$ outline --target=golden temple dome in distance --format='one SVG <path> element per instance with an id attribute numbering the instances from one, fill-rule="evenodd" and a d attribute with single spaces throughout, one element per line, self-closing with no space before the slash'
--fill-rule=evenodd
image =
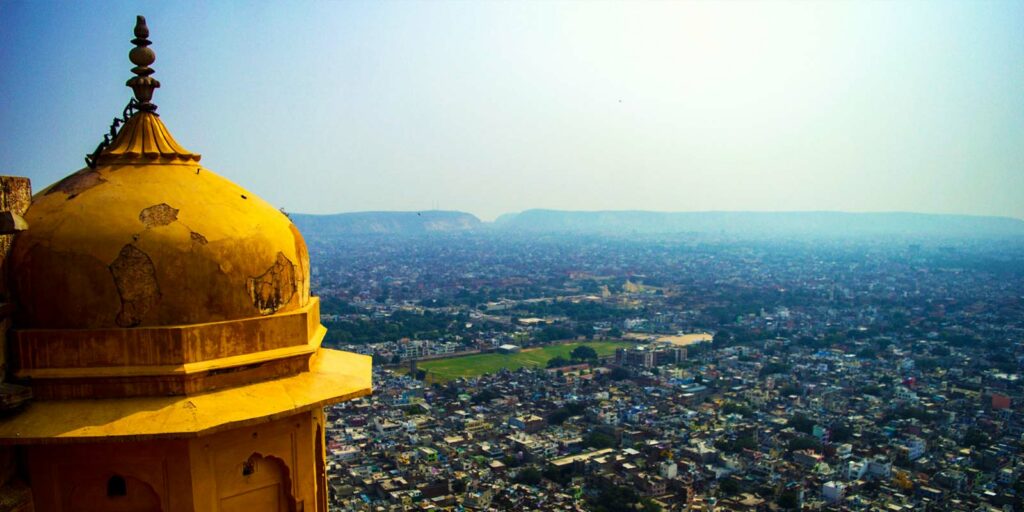
<path id="1" fill-rule="evenodd" d="M 17 238 L 10 258 L 14 288 L 19 301 L 18 324 L 27 329 L 91 329 L 165 326 L 233 320 L 277 314 L 305 307 L 310 301 L 308 253 L 301 234 L 285 215 L 262 199 L 199 164 L 200 155 L 187 150 L 172 137 L 151 100 L 160 83 L 152 77 L 155 58 L 144 17 L 138 17 L 130 58 L 135 76 L 126 83 L 135 93 L 122 118 L 116 120 L 104 142 L 86 159 L 88 166 L 36 194 L 25 218 L 31 228 Z"/>

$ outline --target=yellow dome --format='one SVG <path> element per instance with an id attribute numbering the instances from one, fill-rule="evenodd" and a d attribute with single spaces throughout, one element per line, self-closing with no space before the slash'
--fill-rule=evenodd
<path id="1" fill-rule="evenodd" d="M 135 76 L 127 81 L 135 95 L 94 153 L 85 158 L 88 166 L 36 194 L 24 217 L 29 228 L 16 236 L 7 260 L 16 314 L 11 337 L 13 376 L 30 384 L 35 400 L 123 399 L 133 397 L 211 396 L 221 389 L 244 388 L 260 381 L 274 381 L 281 394 L 256 405 L 268 419 L 275 407 L 317 407 L 336 399 L 335 382 L 316 389 L 304 375 L 327 376 L 324 365 L 343 361 L 321 345 L 327 330 L 320 324 L 319 301 L 309 293 L 309 255 L 301 234 L 284 214 L 242 188 L 199 165 L 200 156 L 179 146 L 156 113 L 151 93 L 161 85 L 151 75 L 154 58 L 144 17 L 138 16 L 130 58 Z M 196 417 L 197 402 L 166 402 L 182 410 L 155 407 L 161 428 L 167 427 L 165 413 Z M 119 435 L 131 436 L 144 421 L 133 413 Z M 228 400 L 212 404 L 213 417 L 227 418 Z M 190 426 L 183 431 L 217 428 L 218 421 Z M 368 372 L 354 393 L 369 392 Z M 368 362 L 357 358 L 349 362 L 368 369 Z M 121 405 L 106 404 L 116 415 Z M 96 421 L 94 416 L 85 415 L 84 422 Z"/>
<path id="2" fill-rule="evenodd" d="M 96 158 L 96 167 L 82 169 L 35 195 L 25 217 L 30 229 L 16 237 L 9 262 L 19 304 L 20 328 L 83 329 L 194 324 L 262 316 L 301 308 L 309 302 L 309 256 L 301 234 L 286 216 L 265 201 L 198 164 L 199 157 L 177 145 L 156 113 L 143 111 L 131 116 L 112 143 Z"/>

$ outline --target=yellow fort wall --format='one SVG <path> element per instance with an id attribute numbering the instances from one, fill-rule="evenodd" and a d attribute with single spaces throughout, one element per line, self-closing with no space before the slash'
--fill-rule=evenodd
<path id="1" fill-rule="evenodd" d="M 115 511 L 210 512 L 257 512 L 326 510 L 326 483 L 323 470 L 323 413 L 318 409 L 259 425 L 239 428 L 191 439 L 126 442 L 105 442 L 70 445 L 37 445 L 26 448 L 36 510 L 58 512 Z M 110 480 L 119 477 L 125 482 L 124 495 L 108 496 Z"/>

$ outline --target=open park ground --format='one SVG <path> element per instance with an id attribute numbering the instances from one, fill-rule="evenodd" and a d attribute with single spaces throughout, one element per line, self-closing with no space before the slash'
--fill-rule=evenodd
<path id="1" fill-rule="evenodd" d="M 654 335 L 646 333 L 626 333 L 623 338 L 634 340 L 641 342 L 654 338 L 654 341 L 671 343 L 678 346 L 685 346 L 700 343 L 713 341 L 713 335 L 709 333 L 701 333 L 673 335 L 668 334 L 660 335 Z"/>
<path id="2" fill-rule="evenodd" d="M 418 362 L 418 368 L 428 371 L 428 382 L 445 382 L 462 377 L 472 377 L 494 372 L 503 369 L 517 369 L 525 367 L 544 368 L 549 360 L 557 356 L 561 356 L 568 359 L 572 350 L 582 345 L 588 346 L 594 349 L 600 358 L 614 354 L 616 348 L 630 346 L 634 343 L 617 341 L 595 341 L 548 345 L 543 347 L 529 348 L 514 354 L 487 353 Z"/>

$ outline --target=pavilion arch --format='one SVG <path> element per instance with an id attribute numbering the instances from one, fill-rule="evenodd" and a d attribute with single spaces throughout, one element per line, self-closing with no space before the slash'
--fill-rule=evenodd
<path id="1" fill-rule="evenodd" d="M 66 510 L 73 512 L 162 512 L 160 497 L 150 484 L 133 476 L 114 472 L 104 472 L 93 475 L 83 475 L 79 482 L 67 497 Z"/>
<path id="2" fill-rule="evenodd" d="M 297 512 L 297 503 L 292 494 L 292 482 L 290 470 L 285 462 L 280 458 L 255 452 L 239 463 L 233 477 L 236 481 L 230 487 L 234 489 L 233 494 L 221 497 L 219 503 L 221 512 L 251 512 L 256 511 Z"/>

